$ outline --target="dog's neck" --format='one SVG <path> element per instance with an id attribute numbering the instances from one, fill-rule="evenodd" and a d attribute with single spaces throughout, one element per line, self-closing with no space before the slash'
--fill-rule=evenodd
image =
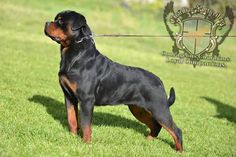
<path id="1" fill-rule="evenodd" d="M 82 37 L 78 40 L 74 40 L 70 43 L 66 44 L 63 44 L 66 42 L 62 42 L 61 45 L 61 55 L 65 54 L 71 50 L 72 50 L 72 49 L 76 51 L 79 50 L 81 51 L 87 49 L 93 44 L 95 45 L 94 38 L 93 40 L 92 35 L 89 35 Z"/>
<path id="2" fill-rule="evenodd" d="M 92 38 L 85 38 L 82 40 L 73 42 L 68 46 L 64 47 L 66 46 L 61 45 L 61 58 L 59 75 L 63 73 L 67 73 L 70 72 L 74 64 L 77 62 L 85 63 L 86 62 L 86 58 L 92 58 L 99 54 L 99 52 L 97 51 L 93 51 L 93 49 L 96 49 L 95 44 Z M 94 53 L 95 52 L 97 53 Z"/>

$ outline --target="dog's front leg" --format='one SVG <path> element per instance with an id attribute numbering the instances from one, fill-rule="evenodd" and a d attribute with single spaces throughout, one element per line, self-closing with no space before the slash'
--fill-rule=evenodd
<path id="1" fill-rule="evenodd" d="M 94 100 L 88 100 L 84 101 L 81 101 L 80 106 L 80 122 L 83 134 L 82 136 L 83 138 L 83 142 L 90 143 L 91 143 L 91 139 L 92 129 L 91 127 L 92 119 L 94 104 Z"/>
<path id="2" fill-rule="evenodd" d="M 67 117 L 69 125 L 69 129 L 71 133 L 76 134 L 77 134 L 78 128 L 79 128 L 78 121 L 78 103 L 76 102 L 74 102 L 65 96 L 65 102 L 67 113 Z"/>

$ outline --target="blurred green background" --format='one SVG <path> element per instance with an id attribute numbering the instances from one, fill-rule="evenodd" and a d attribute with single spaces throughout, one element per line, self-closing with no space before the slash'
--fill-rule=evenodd
<path id="1" fill-rule="evenodd" d="M 108 107 L 99 107 L 95 108 L 93 120 L 93 143 L 89 145 L 82 143 L 80 136 L 73 136 L 68 131 L 63 95 L 58 83 L 58 73 L 60 57 L 59 45 L 45 36 L 43 31 L 45 22 L 53 19 L 58 12 L 68 9 L 77 11 L 84 14 L 92 31 L 98 34 L 109 33 L 152 34 L 168 35 L 162 17 L 163 9 L 167 1 L 129 0 L 89 0 L 67 0 L 63 1 L 53 0 L 0 0 L 0 9 L 0 91 L 0 156 L 135 156 L 227 156 L 236 156 L 236 100 L 235 96 L 236 82 L 236 38 L 228 37 L 220 47 L 220 55 L 231 58 L 231 62 L 227 63 L 227 68 L 205 67 L 198 67 L 194 68 L 190 65 L 180 64 L 166 64 L 166 58 L 161 55 L 162 51 L 171 52 L 173 43 L 169 37 L 163 38 L 95 38 L 96 45 L 99 51 L 113 60 L 123 64 L 141 67 L 154 73 L 163 80 L 167 94 L 172 86 L 176 89 L 176 103 L 170 108 L 176 124 L 183 130 L 184 146 L 184 152 L 181 154 L 172 149 L 173 141 L 171 136 L 163 129 L 158 138 L 152 141 L 145 140 L 145 136 L 148 132 L 147 128 L 133 117 L 126 106 Z M 223 1 L 210 0 L 197 2 L 223 12 L 227 3 L 235 10 L 235 1 Z M 192 6 L 194 1 L 185 2 L 181 1 L 175 1 L 176 7 Z M 229 35 L 236 35 L 235 25 Z"/>

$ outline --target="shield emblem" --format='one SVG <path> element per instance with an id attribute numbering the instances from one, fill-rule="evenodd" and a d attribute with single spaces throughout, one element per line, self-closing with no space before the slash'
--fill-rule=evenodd
<path id="1" fill-rule="evenodd" d="M 188 19 L 184 21 L 183 22 L 183 33 L 182 31 L 183 39 L 183 47 L 184 45 L 186 49 L 185 49 L 188 53 L 193 55 L 196 56 L 203 54 L 206 50 L 210 44 L 210 39 L 212 24 L 211 22 L 204 19 L 194 18 L 190 19 Z"/>

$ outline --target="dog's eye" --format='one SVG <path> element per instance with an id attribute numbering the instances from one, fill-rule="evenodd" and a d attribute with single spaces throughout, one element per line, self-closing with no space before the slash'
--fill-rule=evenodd
<path id="1" fill-rule="evenodd" d="M 58 26 L 59 25 L 63 25 L 63 23 L 61 19 L 60 19 L 58 20 L 57 21 Z"/>

